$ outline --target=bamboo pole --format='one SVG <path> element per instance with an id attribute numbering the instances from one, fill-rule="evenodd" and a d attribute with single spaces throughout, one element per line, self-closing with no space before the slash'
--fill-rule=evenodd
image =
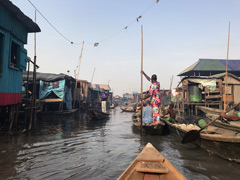
<path id="1" fill-rule="evenodd" d="M 77 90 L 77 82 L 79 75 L 81 62 L 82 58 L 82 54 L 84 45 L 84 40 L 82 43 L 81 53 L 79 59 L 78 72 L 77 73 L 75 86 L 74 91 L 74 99 L 73 110 L 75 107 L 76 96 Z"/>
<path id="2" fill-rule="evenodd" d="M 32 120 L 33 120 L 35 124 L 36 118 L 36 31 L 34 34 L 34 64 L 33 79 L 33 85 L 32 100 L 31 106 L 30 117 L 29 125 L 28 130 L 30 131 L 32 127 Z M 35 24 L 36 22 L 36 9 L 35 11 Z"/>
<path id="3" fill-rule="evenodd" d="M 28 109 L 27 109 L 29 104 L 28 99 L 28 93 L 29 79 L 29 75 L 30 65 L 30 61 L 28 61 L 27 77 L 27 83 L 25 91 L 26 93 L 26 98 L 25 102 L 26 104 L 25 109 L 24 113 L 25 111 L 25 118 L 24 122 L 25 124 L 25 128 L 27 128 L 27 119 L 29 111 Z"/>
<path id="4" fill-rule="evenodd" d="M 95 71 L 96 68 L 94 68 L 93 74 L 91 80 L 91 85 L 92 83 Z"/>
<path id="5" fill-rule="evenodd" d="M 225 95 L 224 108 L 224 112 L 226 112 L 227 98 L 227 84 L 228 70 L 228 63 L 229 49 L 230 34 L 230 22 L 229 20 L 229 24 L 228 39 L 227 54 L 226 67 L 225 82 Z"/>
<path id="6" fill-rule="evenodd" d="M 173 74 L 171 78 L 170 76 L 170 93 L 171 91 L 173 80 Z"/>
<path id="7" fill-rule="evenodd" d="M 143 109 L 143 72 L 142 74 L 143 70 L 143 27 L 141 24 L 141 129 L 140 133 L 142 137 L 143 127 L 142 128 L 143 122 L 142 117 L 143 111 L 142 113 Z"/>

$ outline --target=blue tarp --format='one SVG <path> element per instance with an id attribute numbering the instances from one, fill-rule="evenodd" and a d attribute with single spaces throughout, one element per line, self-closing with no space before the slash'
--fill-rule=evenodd
<path id="1" fill-rule="evenodd" d="M 62 99 L 64 102 L 65 100 L 65 80 L 63 80 L 52 82 L 45 82 L 41 80 L 40 79 L 40 84 L 39 97 L 40 99 L 44 99 L 45 98 L 52 92 L 58 97 Z"/>

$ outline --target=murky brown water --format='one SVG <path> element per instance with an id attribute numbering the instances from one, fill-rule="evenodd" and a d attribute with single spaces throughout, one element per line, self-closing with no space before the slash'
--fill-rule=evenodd
<path id="1" fill-rule="evenodd" d="M 187 179 L 200 180 L 206 180 L 210 179 L 217 180 L 230 180 L 239 179 L 240 175 L 240 164 L 230 162 L 209 154 L 206 152 L 191 144 L 181 144 L 180 139 L 177 135 L 157 136 L 145 136 L 141 138 L 138 131 L 132 127 L 131 120 L 131 113 L 123 113 L 117 108 L 111 111 L 111 115 L 108 120 L 100 121 L 95 121 L 91 120 L 85 115 L 79 115 L 77 112 L 74 116 L 66 117 L 58 117 L 56 116 L 47 118 L 41 123 L 41 127 L 36 135 L 28 136 L 24 135 L 12 136 L 6 136 L 0 135 L 0 179 L 29 179 L 38 180 L 42 179 L 53 180 L 68 180 L 86 180 L 110 180 L 117 179 L 120 175 L 148 142 L 151 142 Z"/>

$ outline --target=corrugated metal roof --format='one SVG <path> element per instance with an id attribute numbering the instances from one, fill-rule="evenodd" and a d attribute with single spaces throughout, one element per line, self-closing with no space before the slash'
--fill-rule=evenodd
<path id="1" fill-rule="evenodd" d="M 221 73 L 210 76 L 204 77 L 187 77 L 187 76 L 181 79 L 181 80 L 177 86 L 178 87 L 183 81 L 187 79 L 188 80 L 190 81 L 196 79 L 200 80 L 213 79 L 217 79 L 224 78 L 226 74 L 226 72 L 222 73 Z M 230 73 L 227 74 L 229 78 L 230 77 L 234 78 L 239 81 L 240 81 L 240 78 Z"/>
<path id="2" fill-rule="evenodd" d="M 177 76 L 192 76 L 196 75 L 197 77 L 200 73 L 200 76 L 208 76 L 225 72 L 226 70 L 226 60 L 222 59 L 199 59 L 198 61 L 186 69 Z M 240 60 L 228 60 L 228 72 L 232 73 L 233 75 L 240 76 Z"/>
<path id="3" fill-rule="evenodd" d="M 110 91 L 111 89 L 109 85 L 105 84 L 91 84 L 91 88 L 93 89 L 100 90 L 102 89 Z"/>
<path id="4" fill-rule="evenodd" d="M 211 78 L 218 78 L 216 79 L 220 78 L 224 78 L 226 76 L 226 72 L 218 74 L 214 75 L 208 77 Z M 227 73 L 227 75 L 232 77 L 235 78 L 235 79 L 240 81 L 240 78 L 230 73 Z"/>
<path id="5" fill-rule="evenodd" d="M 14 15 L 14 17 L 20 21 L 26 28 L 28 32 L 39 32 L 41 31 L 38 25 L 35 23 L 27 16 L 16 6 L 10 1 L 8 0 L 0 0 L 0 4 L 2 4 L 10 13 Z"/>
<path id="6" fill-rule="evenodd" d="M 37 81 L 40 80 L 51 82 L 60 80 L 69 79 L 74 79 L 74 78 L 65 74 L 57 74 L 47 73 L 43 73 L 37 72 L 36 75 L 36 79 Z M 23 71 L 23 80 L 26 81 L 27 79 L 27 72 L 25 71 Z M 29 80 L 32 81 L 33 77 L 33 72 L 29 72 Z"/>

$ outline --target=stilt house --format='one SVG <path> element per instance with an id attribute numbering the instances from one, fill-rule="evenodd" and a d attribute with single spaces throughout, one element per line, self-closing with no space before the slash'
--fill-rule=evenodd
<path id="1" fill-rule="evenodd" d="M 199 61 L 194 64 L 178 75 L 179 76 L 186 76 L 180 81 L 182 93 L 178 93 L 182 96 L 176 101 L 177 110 L 179 115 L 185 114 L 189 115 L 198 114 L 198 106 L 213 107 L 219 109 L 223 109 L 225 101 L 229 107 L 230 106 L 239 102 L 240 102 L 240 77 L 240 60 L 228 60 L 228 72 L 226 78 L 226 60 L 210 59 L 199 59 Z"/>
<path id="2" fill-rule="evenodd" d="M 14 5 L 8 0 L 1 0 L 0 3 L 0 106 L 11 105 L 21 103 L 22 99 L 21 90 L 22 92 L 22 71 L 26 69 L 27 54 L 27 50 L 24 48 L 24 44 L 27 44 L 27 39 L 28 33 L 40 32 L 39 26 L 32 21 L 32 20 L 22 13 L 20 9 Z"/>
<path id="3" fill-rule="evenodd" d="M 9 0 L 0 0 L 0 125 L 3 119 L 8 119 L 9 116 L 10 123 L 9 128 L 9 132 L 11 131 L 13 123 L 14 118 L 16 123 L 17 121 L 19 105 L 22 101 L 22 71 L 26 69 L 27 55 L 27 51 L 24 47 L 24 44 L 27 44 L 28 33 L 40 32 L 39 26 L 33 22 L 30 18 L 23 14 L 23 12 Z"/>
<path id="4" fill-rule="evenodd" d="M 43 73 L 37 72 L 36 75 L 36 95 L 38 104 L 41 111 L 62 111 L 65 109 L 72 109 L 73 95 L 75 84 L 74 78 L 65 74 L 61 74 Z M 33 78 L 33 72 L 29 72 L 29 77 L 27 77 L 28 73 L 24 72 L 23 74 L 24 86 L 28 86 L 28 90 L 31 92 L 33 88 L 33 82 L 31 81 L 30 80 L 28 84 L 25 84 L 26 80 L 28 79 L 32 80 Z"/>

